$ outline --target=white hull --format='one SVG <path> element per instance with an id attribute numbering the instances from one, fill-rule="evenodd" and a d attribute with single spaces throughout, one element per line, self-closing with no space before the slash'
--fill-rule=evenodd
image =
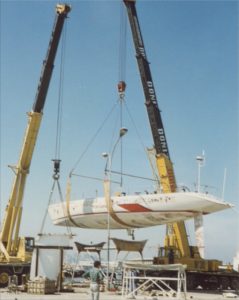
<path id="1" fill-rule="evenodd" d="M 162 194 L 147 194 L 119 196 L 112 197 L 112 204 L 113 212 L 110 213 L 110 229 L 141 228 L 171 223 L 188 219 L 193 218 L 199 214 L 208 214 L 226 209 L 232 207 L 232 205 L 217 199 L 207 194 L 203 194 L 188 192 L 178 192 L 180 193 Z M 52 220 L 55 225 L 97 229 L 106 229 L 108 222 L 108 212 L 106 202 L 104 197 L 99 198 L 76 200 L 70 202 L 68 214 L 66 202 L 54 204 L 50 205 L 48 210 Z"/>

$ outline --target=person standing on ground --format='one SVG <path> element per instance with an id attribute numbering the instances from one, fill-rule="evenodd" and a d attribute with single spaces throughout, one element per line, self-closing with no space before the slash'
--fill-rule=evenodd
<path id="1" fill-rule="evenodd" d="M 101 264 L 100 261 L 95 261 L 94 263 L 94 267 L 83 275 L 83 277 L 88 278 L 90 278 L 91 282 L 90 284 L 90 288 L 92 299 L 93 300 L 99 300 L 100 288 L 100 283 L 102 282 L 103 278 L 103 277 L 102 273 L 100 269 Z"/>

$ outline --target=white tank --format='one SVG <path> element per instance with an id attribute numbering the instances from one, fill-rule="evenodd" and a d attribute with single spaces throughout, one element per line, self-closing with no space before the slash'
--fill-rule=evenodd
<path id="1" fill-rule="evenodd" d="M 239 249 L 236 255 L 233 260 L 233 269 L 238 272 L 239 272 Z"/>
<path id="2" fill-rule="evenodd" d="M 60 249 L 39 249 L 38 258 L 37 257 L 37 252 L 34 248 L 32 259 L 30 275 L 30 280 L 34 280 L 36 273 L 37 269 L 37 277 L 42 277 L 47 278 L 51 280 L 57 280 L 60 270 Z M 36 245 L 45 247 L 50 246 L 58 247 L 61 246 L 69 246 L 72 236 L 65 234 L 44 234 L 39 236 L 35 243 Z"/>

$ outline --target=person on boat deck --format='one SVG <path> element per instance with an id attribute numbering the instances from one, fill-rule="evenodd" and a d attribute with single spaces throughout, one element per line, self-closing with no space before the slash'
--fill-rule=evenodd
<path id="1" fill-rule="evenodd" d="M 90 288 L 92 299 L 93 300 L 99 300 L 100 288 L 100 283 L 102 282 L 103 278 L 102 272 L 101 272 L 100 268 L 101 264 L 100 261 L 95 261 L 94 263 L 94 267 L 83 275 L 84 278 L 90 278 L 91 282 L 90 284 Z"/>

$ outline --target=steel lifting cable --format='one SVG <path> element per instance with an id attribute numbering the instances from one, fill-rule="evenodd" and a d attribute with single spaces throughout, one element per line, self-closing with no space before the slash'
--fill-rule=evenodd
<path id="1" fill-rule="evenodd" d="M 123 118 L 122 113 L 123 115 L 123 105 L 125 105 L 126 110 L 131 121 L 134 127 L 139 140 L 143 149 L 146 154 L 147 158 L 148 156 L 147 149 L 143 142 L 143 140 L 139 133 L 139 131 L 131 114 L 124 97 L 124 91 L 126 87 L 125 81 L 126 75 L 126 65 L 127 49 L 126 45 L 127 37 L 127 16 L 125 6 L 122 1 L 120 17 L 120 34 L 119 55 L 119 85 L 121 84 L 125 85 L 122 88 L 121 93 L 119 88 L 119 90 L 121 109 L 120 115 L 121 121 L 121 128 L 122 126 Z M 123 148 L 122 139 L 121 142 L 121 174 L 121 187 L 122 185 L 123 167 Z M 156 174 L 155 174 L 154 178 L 157 178 Z"/>
<path id="2" fill-rule="evenodd" d="M 62 37 L 62 43 L 61 56 L 60 73 L 58 97 L 58 101 L 57 120 L 56 135 L 55 154 L 55 159 L 59 159 L 60 157 L 61 140 L 62 122 L 62 117 L 63 97 L 63 90 L 64 74 L 65 58 L 66 38 L 66 30 L 67 26 L 65 26 Z"/>
<path id="3" fill-rule="evenodd" d="M 120 128 L 124 127 L 123 126 L 123 108 L 126 84 L 125 85 L 126 62 L 126 19 L 125 8 L 121 3 L 120 22 L 120 28 L 119 51 L 119 78 L 118 87 L 120 110 Z M 114 211 L 113 206 L 113 202 L 111 198 L 110 191 L 110 183 L 109 179 L 104 181 L 104 190 L 106 206 L 108 212 L 113 220 L 117 223 L 124 227 L 133 228 L 131 226 L 120 219 Z M 120 139 L 120 176 L 120 186 L 122 189 L 123 181 L 123 148 L 122 139 Z"/>
<path id="4" fill-rule="evenodd" d="M 2 88 L 2 80 L 0 80 L 0 145 L 2 145 L 3 145 L 3 112 L 2 108 L 3 100 L 2 93 L 3 95 Z M 3 178 L 2 169 L 2 152 L 3 147 L 1 146 L 0 149 L 0 178 Z M 4 198 L 1 196 L 3 195 L 2 184 L 3 180 L 0 180 L 0 199 Z M 2 218 L 1 220 L 2 212 L 2 201 L 0 201 L 0 225 L 2 225 Z M 2 47 L 0 47 L 0 55 L 2 58 L 1 53 Z M 0 2 L 0 11 L 1 13 L 1 8 L 2 2 Z M 1 30 L 0 28 L 0 32 L 1 34 Z"/>
<path id="5" fill-rule="evenodd" d="M 55 185 L 57 184 L 58 191 L 60 196 L 60 199 L 62 204 L 62 208 L 63 212 L 65 211 L 63 206 L 63 202 L 64 202 L 62 193 L 60 185 L 58 180 L 54 180 L 53 183 L 50 193 L 48 201 L 48 203 L 47 207 L 49 206 L 52 201 L 52 199 L 53 193 L 55 189 Z M 42 223 L 40 231 L 40 234 L 42 234 L 44 228 L 47 215 L 47 210 L 46 210 Z M 65 219 L 65 225 L 67 229 L 68 234 L 69 234 L 73 235 L 72 234 L 71 230 L 67 224 L 67 222 Z M 65 214 L 64 216 L 66 217 Z"/>
<path id="6" fill-rule="evenodd" d="M 128 114 L 129 118 L 131 121 L 133 125 L 137 136 L 143 149 L 145 153 L 147 158 L 148 158 L 148 156 L 147 147 L 146 147 L 140 134 L 140 132 L 137 127 L 133 117 L 129 109 L 129 108 L 125 102 L 125 104 L 126 110 Z M 157 178 L 157 176 L 153 176 L 156 178 Z"/>
<path id="7" fill-rule="evenodd" d="M 117 105 L 117 101 L 113 106 L 109 112 L 106 116 L 104 120 L 93 136 L 90 140 L 86 147 L 77 160 L 70 172 L 68 178 L 67 186 L 66 199 L 66 210 L 68 219 L 71 223 L 72 224 L 77 227 L 80 227 L 74 220 L 70 212 L 71 190 L 71 182 L 72 176 L 76 176 L 94 179 L 98 180 L 98 177 L 97 179 L 92 177 L 85 176 L 74 173 L 75 170 L 86 153 L 95 140 L 98 135 L 102 129 L 109 118 L 112 114 L 112 113 L 115 109 Z"/>
<path id="8" fill-rule="evenodd" d="M 119 46 L 120 50 L 119 61 L 119 78 L 122 78 L 122 81 L 125 77 L 125 64 L 126 58 L 125 60 L 126 54 L 126 15 L 124 6 L 121 3 L 121 12 L 120 19 L 121 17 L 120 26 L 120 41 Z M 118 103 L 115 103 L 100 126 L 95 133 L 80 156 L 75 163 L 72 168 L 69 176 L 73 175 L 74 172 L 77 167 L 84 156 L 102 129 L 116 107 Z"/>
<path id="9" fill-rule="evenodd" d="M 115 109 L 117 105 L 117 101 L 112 107 L 109 112 L 106 116 L 105 118 L 98 129 L 97 130 L 86 146 L 84 150 L 81 154 L 79 158 L 77 160 L 70 172 L 69 177 L 70 177 L 75 174 L 73 174 L 75 170 L 86 153 L 89 149 L 90 147 L 93 143 L 100 132 L 103 128 L 105 124 L 109 118 L 112 114 L 112 113 Z"/>
<path id="10" fill-rule="evenodd" d="M 71 170 L 69 175 L 67 187 L 67 195 L 66 199 L 67 211 L 68 217 L 71 223 L 72 223 L 76 226 L 78 226 L 72 217 L 70 213 L 70 206 L 71 184 L 71 179 L 73 175 L 78 176 L 80 176 L 74 173 L 75 170 L 86 153 L 96 138 L 107 121 L 118 104 L 118 101 L 117 101 L 104 120 L 101 125 L 95 133 L 78 159 Z M 123 5 L 121 5 L 120 24 L 120 32 L 119 55 L 119 80 L 123 82 L 123 81 L 125 77 L 126 58 L 126 18 L 125 9 Z M 121 101 L 119 101 L 120 105 L 120 124 L 122 128 L 122 107 L 123 97 L 121 97 Z M 121 143 L 121 175 L 122 173 L 122 141 Z M 120 186 L 122 186 L 122 174 L 121 177 Z M 85 177 L 83 176 L 81 175 L 81 177 Z M 91 178 L 94 179 L 96 178 Z"/>
<path id="11" fill-rule="evenodd" d="M 58 100 L 57 116 L 56 129 L 55 155 L 55 157 L 53 160 L 54 164 L 53 184 L 50 193 L 48 201 L 47 207 L 48 208 L 52 200 L 53 193 L 57 184 L 58 192 L 61 201 L 63 204 L 63 198 L 59 181 L 60 175 L 60 161 L 61 163 L 60 157 L 61 141 L 62 121 L 62 117 L 63 95 L 63 90 L 64 74 L 65 56 L 66 34 L 66 30 L 67 26 L 65 26 L 63 30 L 62 39 L 61 55 L 60 60 L 60 77 L 59 81 Z M 48 209 L 47 209 L 46 209 L 44 217 L 42 223 L 40 231 L 42 234 L 44 227 L 48 211 Z M 65 225 L 67 229 L 68 234 L 71 234 L 71 231 L 66 221 Z"/>
<path id="12" fill-rule="evenodd" d="M 53 159 L 54 165 L 54 170 L 55 172 L 53 176 L 54 181 L 57 183 L 58 190 L 58 194 L 59 194 L 62 207 L 62 209 L 65 219 L 65 226 L 68 233 L 72 235 L 71 229 L 68 225 L 67 221 L 68 217 L 65 212 L 64 206 L 64 202 L 60 184 L 59 182 L 60 162 L 61 139 L 62 125 L 62 118 L 63 96 L 63 92 L 64 72 L 65 60 L 66 36 L 66 32 L 67 26 L 66 26 L 63 33 L 62 40 L 61 62 L 60 69 L 60 77 L 58 103 L 57 124 L 56 144 L 55 147 L 55 159 Z"/>
<path id="13" fill-rule="evenodd" d="M 121 3 L 120 14 L 120 30 L 119 49 L 119 81 L 125 81 L 126 73 L 126 43 L 127 29 L 126 22 L 127 18 L 126 17 L 125 8 L 123 2 Z"/>
<path id="14" fill-rule="evenodd" d="M 47 205 L 48 208 L 51 202 L 52 197 L 55 186 L 56 181 L 54 180 L 50 193 Z M 44 233 L 43 232 L 43 231 L 45 224 L 46 219 L 48 211 L 46 208 L 45 212 L 41 226 L 40 230 L 40 234 Z"/>
<path id="15" fill-rule="evenodd" d="M 119 77 L 118 90 L 119 94 L 120 112 L 120 128 L 124 127 L 123 126 L 123 105 L 125 101 L 125 97 L 124 99 L 125 93 L 124 93 L 126 86 L 125 82 L 126 74 L 126 46 L 127 26 L 126 27 L 127 18 L 125 8 L 125 7 L 122 1 L 121 3 L 120 10 L 120 28 L 119 49 Z M 123 142 L 121 138 L 120 143 L 120 167 L 121 173 L 123 172 Z M 123 182 L 123 178 L 122 174 L 121 174 L 120 183 L 121 188 L 122 188 Z"/>
<path id="16" fill-rule="evenodd" d="M 0 80 L 0 145 L 3 145 L 2 133 L 3 129 L 2 114 L 2 91 L 1 86 L 2 80 Z M 2 173 L 2 147 L 0 147 L 0 178 L 3 178 Z M 1 221 L 2 211 L 2 201 L 0 201 L 0 227 L 2 224 L 2 219 Z M 0 199 L 2 199 L 2 180 L 0 180 Z M 1 55 L 1 51 L 0 49 L 0 53 Z M 1 2 L 0 4 L 1 6 Z"/>
<path id="17" fill-rule="evenodd" d="M 77 160 L 70 172 L 68 178 L 67 186 L 66 199 L 66 211 L 68 219 L 70 222 L 72 224 L 77 227 L 80 227 L 74 220 L 70 212 L 71 191 L 71 186 L 72 186 L 71 182 L 72 176 L 79 176 L 79 175 L 74 173 L 75 170 L 86 153 L 95 140 L 98 135 L 104 126 L 105 124 L 112 114 L 112 113 L 115 109 L 117 105 L 117 101 L 112 107 L 99 127 L 96 131 L 92 138 L 90 140 L 86 147 Z M 94 179 L 98 180 L 98 179 L 91 177 L 80 175 L 80 177 L 82 177 Z"/>
<path id="18" fill-rule="evenodd" d="M 119 92 L 120 110 L 121 127 L 122 127 L 123 119 L 123 105 L 124 105 L 128 114 L 129 118 L 131 121 L 133 125 L 139 140 L 143 149 L 146 154 L 146 157 L 148 157 L 147 149 L 143 142 L 143 140 L 139 133 L 139 131 L 131 114 L 126 102 L 125 101 L 125 91 L 126 85 L 125 81 L 126 75 L 126 65 L 127 49 L 126 45 L 127 37 L 127 16 L 125 6 L 122 1 L 121 5 L 120 20 L 120 33 L 119 54 L 119 81 L 118 88 Z M 120 142 L 121 150 L 121 187 L 122 185 L 122 176 L 124 175 L 123 170 L 123 144 L 122 138 Z M 157 178 L 157 176 L 154 177 Z"/>

